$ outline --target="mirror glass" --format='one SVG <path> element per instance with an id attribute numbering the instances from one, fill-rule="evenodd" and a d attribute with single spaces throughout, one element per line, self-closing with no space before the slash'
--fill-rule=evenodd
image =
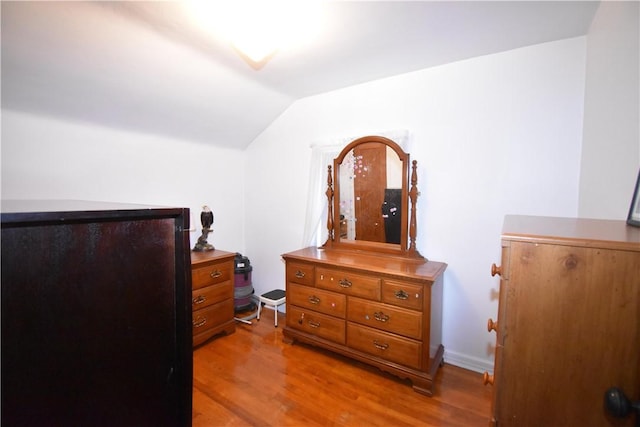
<path id="1" fill-rule="evenodd" d="M 338 215 L 339 221 L 339 239 L 349 241 L 357 240 L 401 245 L 403 202 L 403 163 L 394 149 L 385 144 L 377 142 L 368 142 L 359 145 L 348 151 L 336 171 L 339 182 L 339 195 L 335 195 L 339 203 Z"/>

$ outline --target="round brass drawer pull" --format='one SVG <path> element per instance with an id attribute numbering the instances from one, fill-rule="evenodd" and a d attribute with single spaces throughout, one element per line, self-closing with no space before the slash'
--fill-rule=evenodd
<path id="1" fill-rule="evenodd" d="M 495 263 L 491 265 L 491 276 L 495 276 L 496 274 L 500 276 L 501 276 L 502 272 L 502 267 L 498 266 L 497 267 Z"/>
<path id="2" fill-rule="evenodd" d="M 494 375 L 490 375 L 489 373 L 485 371 L 483 375 L 483 384 L 485 385 L 489 384 L 493 385 L 494 383 Z"/>

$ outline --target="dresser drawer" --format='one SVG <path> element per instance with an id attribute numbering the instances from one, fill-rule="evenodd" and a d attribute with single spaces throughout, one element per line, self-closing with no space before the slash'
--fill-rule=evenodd
<path id="1" fill-rule="evenodd" d="M 288 327 L 341 344 L 345 345 L 345 321 L 341 319 L 291 305 L 287 307 L 286 323 Z"/>
<path id="2" fill-rule="evenodd" d="M 233 319 L 234 311 L 234 303 L 233 299 L 228 299 L 223 301 L 195 311 L 193 312 L 192 325 L 193 335 L 202 333 L 227 321 Z"/>
<path id="3" fill-rule="evenodd" d="M 416 369 L 421 369 L 422 350 L 422 346 L 420 342 L 397 336 L 370 328 L 352 323 L 348 321 L 347 328 L 347 346 L 381 358 L 382 359 L 404 365 Z"/>
<path id="4" fill-rule="evenodd" d="M 421 339 L 422 335 L 422 312 L 405 309 L 387 304 L 373 302 L 353 297 L 349 297 L 349 303 L 348 320 L 386 331 L 395 333 L 415 339 Z"/>
<path id="5" fill-rule="evenodd" d="M 289 284 L 287 290 L 287 300 L 292 304 L 304 308 L 320 312 L 345 319 L 346 310 L 346 297 L 345 295 L 310 287 L 293 284 Z"/>
<path id="6" fill-rule="evenodd" d="M 201 267 L 196 268 L 192 270 L 192 288 L 196 289 L 222 282 L 230 280 L 231 278 L 233 267 L 233 263 L 228 262 L 226 263 L 219 263 L 211 264 Z"/>
<path id="7" fill-rule="evenodd" d="M 295 263 L 289 262 L 286 266 L 286 275 L 287 281 L 310 286 L 313 286 L 314 282 L 314 266 L 309 264 Z"/>
<path id="8" fill-rule="evenodd" d="M 378 277 L 357 274 L 340 270 L 320 268 L 316 268 L 316 287 L 322 288 L 343 293 L 349 295 L 358 296 L 379 301 L 381 294 L 381 281 Z"/>
<path id="9" fill-rule="evenodd" d="M 215 303 L 223 301 L 223 300 L 233 298 L 234 295 L 231 281 L 227 281 L 208 286 L 192 290 L 192 309 L 197 310 L 211 305 Z"/>
<path id="10" fill-rule="evenodd" d="M 411 309 L 420 310 L 423 308 L 424 292 L 423 286 L 399 281 L 384 280 L 382 287 L 382 301 L 391 304 Z"/>

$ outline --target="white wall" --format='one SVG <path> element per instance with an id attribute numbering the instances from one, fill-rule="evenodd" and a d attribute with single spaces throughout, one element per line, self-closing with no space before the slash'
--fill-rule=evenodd
<path id="1" fill-rule="evenodd" d="M 2 199 L 67 199 L 92 200 L 186 207 L 191 208 L 191 227 L 196 229 L 190 236 L 193 247 L 202 229 L 199 217 L 202 205 L 207 204 L 212 208 L 215 218 L 213 232 L 207 240 L 217 248 L 234 252 L 244 250 L 244 199 L 242 195 L 244 186 L 243 151 L 217 148 L 217 147 L 79 123 L 73 123 L 2 109 Z"/>
<path id="2" fill-rule="evenodd" d="M 486 319 L 496 314 L 498 281 L 488 275 L 490 263 L 499 261 L 499 236 L 504 213 L 575 216 L 577 208 L 586 40 L 581 37 L 468 60 L 299 100 L 258 137 L 245 153 L 203 144 L 59 120 L 8 110 L 2 110 L 2 198 L 59 198 L 99 200 L 189 207 L 192 211 L 192 226 L 200 228 L 198 214 L 203 203 L 211 206 L 216 216 L 211 242 L 219 249 L 243 252 L 252 260 L 256 293 L 284 286 L 284 268 L 279 254 L 300 248 L 304 226 L 311 142 L 354 136 L 407 128 L 412 134 L 411 156 L 419 162 L 421 196 L 418 207 L 418 248 L 425 257 L 449 263 L 445 278 L 444 341 L 447 361 L 476 370 L 491 369 L 494 337 L 485 331 Z M 199 233 L 191 233 L 192 245 Z"/>
<path id="3" fill-rule="evenodd" d="M 311 143 L 347 136 L 360 136 L 388 130 L 407 129 L 412 133 L 411 157 L 418 160 L 420 196 L 418 206 L 418 249 L 425 257 L 449 263 L 445 276 L 444 307 L 444 343 L 448 362 L 480 371 L 492 368 L 494 335 L 486 332 L 486 319 L 496 316 L 498 280 L 489 275 L 490 264 L 500 260 L 500 234 L 504 214 L 523 214 L 573 216 L 577 214 L 583 106 L 586 38 L 580 37 L 477 58 L 398 76 L 308 98 L 296 102 L 253 142 L 247 151 L 246 222 L 246 251 L 254 266 L 254 285 L 259 293 L 284 285 L 284 267 L 279 254 L 300 248 L 304 224 Z"/>
<path id="4" fill-rule="evenodd" d="M 626 219 L 631 201 L 640 163 L 640 2 L 603 1 L 600 5 L 592 23 L 588 36 L 586 78 L 584 133 L 580 187 L 579 214 L 584 217 L 611 219 Z"/>

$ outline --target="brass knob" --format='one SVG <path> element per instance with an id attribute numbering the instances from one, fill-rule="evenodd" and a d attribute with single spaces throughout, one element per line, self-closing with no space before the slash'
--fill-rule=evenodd
<path id="1" fill-rule="evenodd" d="M 483 375 L 483 384 L 486 386 L 488 384 L 494 385 L 494 375 L 490 375 L 489 373 L 485 371 Z"/>
<path id="2" fill-rule="evenodd" d="M 489 317 L 487 324 L 487 328 L 488 332 L 495 331 L 497 331 L 498 323 L 496 320 L 495 322 L 490 318 Z"/>
<path id="3" fill-rule="evenodd" d="M 495 276 L 496 274 L 501 276 L 502 272 L 502 268 L 493 263 L 491 267 L 491 276 Z"/>

